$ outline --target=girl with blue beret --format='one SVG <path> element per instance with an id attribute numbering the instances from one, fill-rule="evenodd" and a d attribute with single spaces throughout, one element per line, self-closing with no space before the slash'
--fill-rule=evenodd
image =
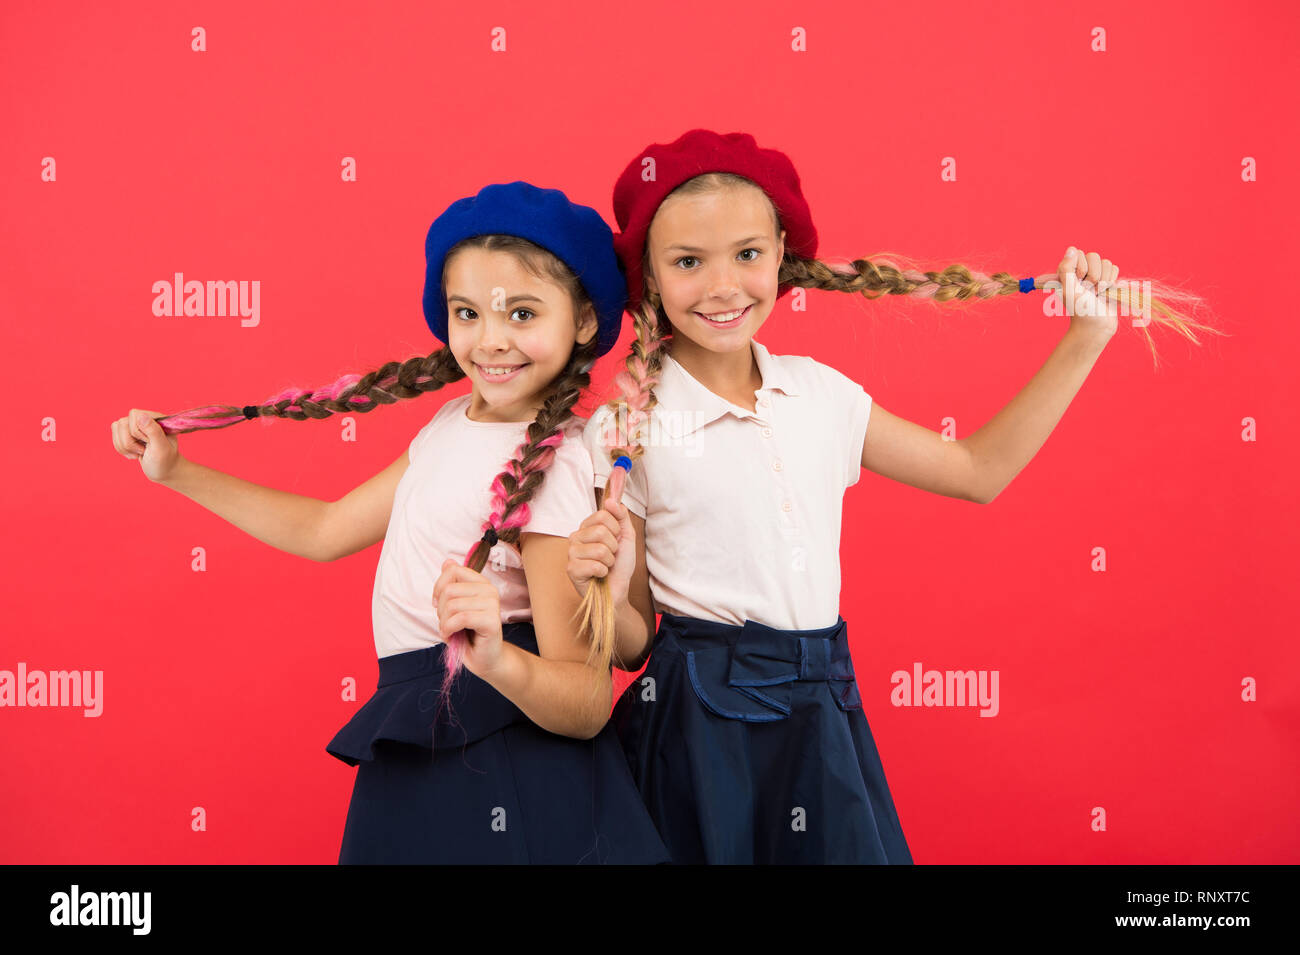
<path id="1" fill-rule="evenodd" d="M 375 692 L 328 744 L 328 752 L 358 769 L 339 854 L 339 863 L 657 863 L 667 861 L 666 851 L 637 792 L 609 718 L 612 690 L 610 667 L 592 659 L 573 622 L 578 599 L 565 575 L 568 534 L 594 506 L 592 465 L 572 409 L 589 382 L 590 367 L 617 339 L 627 293 L 608 228 L 594 210 L 570 202 L 561 192 L 512 181 L 455 202 L 433 222 L 426 239 L 425 319 L 445 348 L 314 389 L 287 389 L 254 406 L 206 406 L 167 416 L 136 410 L 113 424 L 115 446 L 153 481 L 172 488 L 274 547 L 316 560 L 333 561 L 383 541 L 371 602 L 380 678 Z M 427 393 L 468 377 L 472 392 L 444 404 L 391 465 L 335 503 L 265 489 L 182 458 L 174 435 L 268 417 L 303 419 L 360 412 Z"/>

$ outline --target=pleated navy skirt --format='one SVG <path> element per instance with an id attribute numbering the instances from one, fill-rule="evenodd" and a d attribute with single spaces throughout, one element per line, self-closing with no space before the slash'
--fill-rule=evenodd
<path id="1" fill-rule="evenodd" d="M 843 619 L 824 630 L 782 631 L 751 622 L 739 627 L 664 613 L 645 672 L 620 698 L 612 719 L 625 750 L 636 783 L 675 864 L 912 864 L 912 859 L 859 696 Z"/>
<path id="2" fill-rule="evenodd" d="M 440 645 L 380 658 L 377 692 L 330 741 L 326 751 L 358 769 L 339 855 L 339 864 L 657 864 L 670 859 L 636 789 L 616 734 L 608 723 L 593 740 L 580 740 L 543 731 L 494 688 L 466 670 L 457 677 L 446 703 L 441 694 L 444 646 Z M 538 652 L 532 624 L 516 623 L 503 627 L 504 639 L 532 653 Z"/>

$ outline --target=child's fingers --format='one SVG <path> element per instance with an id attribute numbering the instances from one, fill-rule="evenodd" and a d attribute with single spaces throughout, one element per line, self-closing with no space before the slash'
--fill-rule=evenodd
<path id="1" fill-rule="evenodd" d="M 576 572 L 583 578 L 589 580 L 595 578 L 605 578 L 612 568 L 612 563 L 609 567 L 604 562 L 593 560 L 576 560 L 573 565 Z"/>
<path id="2" fill-rule="evenodd" d="M 1100 254 L 1095 252 L 1089 252 L 1086 257 L 1087 270 L 1086 275 L 1087 280 L 1092 282 L 1094 285 L 1099 281 L 1102 274 L 1102 260 Z"/>
<path id="3" fill-rule="evenodd" d="M 448 614 L 454 614 L 460 612 L 477 612 L 491 610 L 491 602 L 483 596 L 472 596 L 460 596 L 446 599 L 442 605 L 442 609 Z"/>
<path id="4" fill-rule="evenodd" d="M 435 583 L 433 590 L 433 597 L 435 601 L 439 598 L 442 588 L 446 586 L 450 578 L 450 570 L 449 565 L 455 567 L 455 562 L 450 559 L 446 559 L 442 564 L 440 574 Z"/>
<path id="5" fill-rule="evenodd" d="M 463 564 L 452 562 L 452 566 L 446 567 L 444 572 L 450 582 L 480 582 L 485 580 L 481 574 L 468 567 Z"/>
<path id="6" fill-rule="evenodd" d="M 613 534 L 617 535 L 619 526 L 617 518 L 607 509 L 602 508 L 585 519 L 580 526 L 581 531 L 589 528 L 602 526 L 609 529 Z"/>
<path id="7" fill-rule="evenodd" d="M 461 581 L 452 581 L 445 584 L 438 595 L 438 599 L 443 601 L 468 597 L 473 597 L 483 593 L 483 586 L 494 589 L 491 584 L 483 584 Z"/>
<path id="8" fill-rule="evenodd" d="M 1086 256 L 1082 250 L 1072 246 L 1067 252 L 1059 271 L 1063 274 L 1072 272 L 1077 280 L 1081 280 L 1087 275 L 1088 264 Z"/>
<path id="9" fill-rule="evenodd" d="M 603 543 L 573 545 L 570 549 L 571 559 L 582 561 L 597 561 L 609 567 L 613 566 L 615 562 L 615 549 Z"/>
<path id="10" fill-rule="evenodd" d="M 127 455 L 128 453 L 121 438 L 120 431 L 120 420 L 116 420 L 110 423 L 110 428 L 114 450 L 120 454 Z"/>
<path id="11" fill-rule="evenodd" d="M 499 608 L 494 608 L 489 601 L 479 598 L 462 598 L 449 601 L 439 609 L 439 624 L 444 634 L 450 634 L 462 629 L 477 630 L 485 630 L 495 611 L 499 616 Z"/>
<path id="12" fill-rule="evenodd" d="M 456 613 L 448 616 L 444 619 L 440 616 L 439 622 L 440 628 L 444 636 L 448 636 L 462 630 L 473 631 L 475 630 L 471 616 L 464 613 Z"/>
<path id="13" fill-rule="evenodd" d="M 1083 253 L 1081 249 L 1077 258 L 1076 273 L 1076 277 L 1081 281 L 1087 278 L 1089 266 L 1089 256 L 1096 253 Z"/>
<path id="14" fill-rule="evenodd" d="M 157 419 L 165 417 L 163 413 L 134 408 L 130 420 L 134 423 L 133 434 L 147 444 L 149 440 L 156 440 L 162 442 L 169 437 Z"/>
<path id="15" fill-rule="evenodd" d="M 625 507 L 624 507 L 619 518 L 619 528 L 618 535 L 620 540 L 633 533 L 633 529 L 630 518 L 631 512 Z"/>
<path id="16" fill-rule="evenodd" d="M 612 552 L 617 550 L 618 535 L 616 529 L 612 530 L 607 526 L 601 525 L 587 528 L 573 535 L 573 543 L 580 545 L 605 545 Z"/>
<path id="17" fill-rule="evenodd" d="M 127 418 L 122 418 L 113 422 L 111 428 L 115 450 L 127 458 L 139 458 L 146 449 L 146 445 L 132 437 L 127 430 Z"/>
<path id="18" fill-rule="evenodd" d="M 473 581 L 465 581 L 459 578 L 455 573 L 449 571 L 443 574 L 433 584 L 433 599 L 436 600 L 440 599 L 447 595 L 447 591 L 453 587 L 474 587 Z"/>
<path id="19" fill-rule="evenodd" d="M 147 425 L 142 427 L 142 422 L 152 420 L 146 413 L 138 409 L 132 409 L 129 416 L 129 429 L 132 436 L 138 440 L 147 443 L 148 437 Z"/>

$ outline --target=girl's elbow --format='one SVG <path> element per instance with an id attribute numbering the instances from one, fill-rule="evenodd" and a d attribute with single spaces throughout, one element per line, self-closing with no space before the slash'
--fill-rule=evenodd
<path id="1" fill-rule="evenodd" d="M 1002 489 L 992 487 L 985 483 L 978 481 L 974 481 L 969 484 L 965 499 L 973 503 L 984 505 L 990 504 L 998 495 Z"/>
<path id="2" fill-rule="evenodd" d="M 576 736 L 582 740 L 592 740 L 602 732 L 610 718 L 610 707 L 606 705 L 593 704 L 586 715 L 585 719 Z"/>
<path id="3" fill-rule="evenodd" d="M 993 503 L 1006 487 L 1005 483 L 1004 485 L 997 487 L 993 487 L 985 486 L 977 489 L 977 494 L 971 498 L 975 503 L 986 505 Z"/>
<path id="4" fill-rule="evenodd" d="M 590 720 L 584 734 L 581 738 L 587 741 L 592 740 L 598 736 L 603 730 L 608 722 L 609 717 L 609 713 L 603 713 L 599 716 Z"/>
<path id="5" fill-rule="evenodd" d="M 613 687 L 612 674 L 607 672 L 599 682 L 589 716 L 586 739 L 593 739 L 601 733 L 609 721 L 611 714 L 613 702 Z"/>
<path id="6" fill-rule="evenodd" d="M 628 673 L 635 673 L 641 670 L 648 660 L 649 654 L 649 647 L 647 646 L 639 653 L 631 659 L 625 660 L 615 656 L 613 663 L 621 670 Z"/>

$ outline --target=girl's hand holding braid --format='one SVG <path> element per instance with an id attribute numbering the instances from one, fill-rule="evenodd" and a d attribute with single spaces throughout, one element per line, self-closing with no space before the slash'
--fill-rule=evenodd
<path id="1" fill-rule="evenodd" d="M 569 553 L 566 571 L 578 595 L 585 595 L 590 581 L 594 578 L 607 578 L 615 608 L 627 603 L 630 583 L 636 564 L 636 535 L 626 506 L 607 495 L 601 508 L 584 519 L 577 531 L 569 537 Z"/>
<path id="2" fill-rule="evenodd" d="M 155 419 L 164 417 L 164 413 L 131 409 L 127 415 L 113 422 L 111 427 L 115 449 L 125 457 L 140 460 L 142 470 L 146 477 L 156 483 L 165 483 L 173 474 L 183 459 L 178 450 L 178 438 L 165 432 Z"/>
<path id="3" fill-rule="evenodd" d="M 1071 317 L 1070 329 L 1079 329 L 1107 342 L 1115 333 L 1118 326 L 1119 302 L 1114 294 L 1108 294 L 1118 280 L 1119 268 L 1095 252 L 1084 253 L 1071 245 L 1058 267 L 1057 280 L 1060 284 L 1067 314 Z"/>
<path id="4" fill-rule="evenodd" d="M 448 558 L 442 565 L 442 572 L 434 586 L 433 599 L 444 639 L 459 630 L 467 630 L 469 639 L 463 653 L 462 662 L 475 675 L 485 679 L 501 663 L 503 638 L 500 609 L 500 595 L 495 585 L 481 574 Z"/>

